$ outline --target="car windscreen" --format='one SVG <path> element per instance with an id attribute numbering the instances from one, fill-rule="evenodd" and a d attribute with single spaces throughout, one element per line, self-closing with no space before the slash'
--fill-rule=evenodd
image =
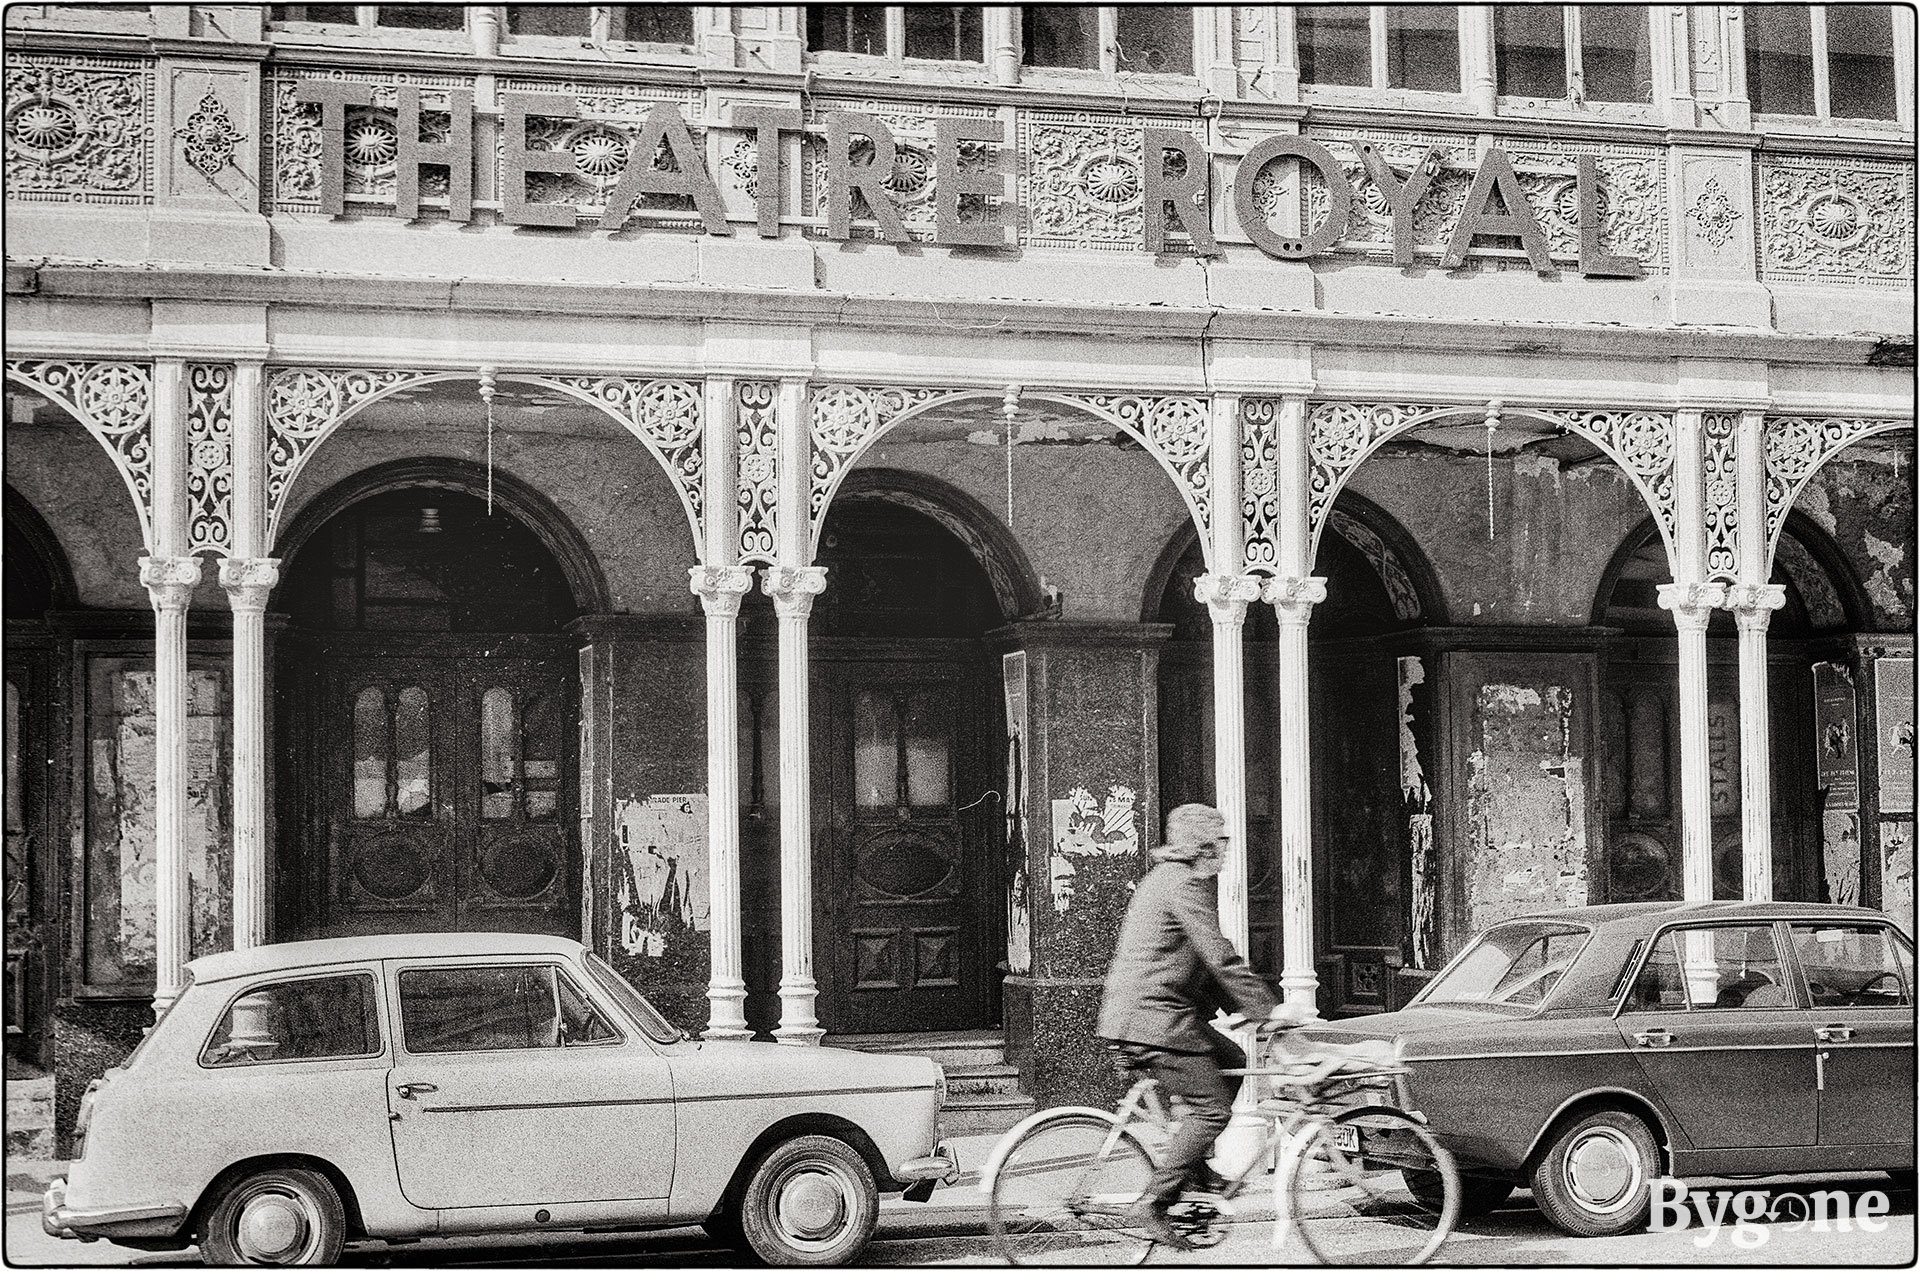
<path id="1" fill-rule="evenodd" d="M 1487 930 L 1429 985 L 1417 1000 L 1422 1004 L 1488 1004 L 1532 1008 L 1544 1002 L 1590 937 L 1590 930 L 1562 922 L 1507 923 Z"/>
<path id="2" fill-rule="evenodd" d="M 652 1039 L 664 1045 L 683 1039 L 680 1030 L 667 1022 L 645 997 L 598 955 L 588 952 L 585 956 L 585 963 L 590 974 L 620 1005 Z"/>

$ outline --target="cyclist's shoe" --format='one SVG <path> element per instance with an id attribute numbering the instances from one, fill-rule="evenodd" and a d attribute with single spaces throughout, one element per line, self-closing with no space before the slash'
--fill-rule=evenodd
<path id="1" fill-rule="evenodd" d="M 1140 1225 L 1150 1239 L 1171 1249 L 1184 1252 L 1194 1251 L 1197 1247 L 1184 1235 L 1175 1228 L 1168 1219 L 1166 1202 L 1148 1196 L 1136 1203 L 1128 1215 Z"/>
<path id="2" fill-rule="evenodd" d="M 1189 1189 L 1195 1191 L 1225 1197 L 1232 1186 L 1232 1181 L 1221 1175 L 1209 1165 L 1203 1163 L 1193 1168 L 1189 1176 Z"/>

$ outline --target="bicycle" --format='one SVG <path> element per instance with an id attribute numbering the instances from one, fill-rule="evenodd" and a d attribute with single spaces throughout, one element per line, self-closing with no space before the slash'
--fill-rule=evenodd
<path id="1" fill-rule="evenodd" d="M 1425 1263 L 1441 1245 L 1459 1218 L 1462 1188 L 1450 1154 L 1427 1129 L 1423 1118 L 1384 1101 L 1383 1087 L 1408 1071 L 1400 1063 L 1354 1065 L 1349 1056 L 1338 1054 L 1227 1071 L 1268 1087 L 1254 1092 L 1253 1110 L 1266 1124 L 1260 1147 L 1220 1193 L 1187 1191 L 1168 1211 L 1169 1223 L 1198 1248 L 1224 1241 L 1235 1198 L 1248 1194 L 1268 1159 L 1274 1159 L 1275 1248 L 1292 1229 L 1318 1263 Z M 1134 1065 L 1138 1078 L 1113 1110 L 1067 1106 L 1038 1112 L 1007 1133 L 983 1169 L 981 1188 L 989 1192 L 990 1229 L 997 1251 L 1012 1265 L 1080 1264 L 1102 1249 L 1128 1264 L 1143 1263 L 1156 1247 L 1130 1212 L 1143 1196 L 1156 1163 L 1149 1139 L 1163 1140 L 1175 1117 L 1158 1079 Z"/>

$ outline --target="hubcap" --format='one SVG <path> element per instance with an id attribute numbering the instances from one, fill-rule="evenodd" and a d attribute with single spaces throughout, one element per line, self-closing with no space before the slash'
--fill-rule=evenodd
<path id="1" fill-rule="evenodd" d="M 781 1228 L 792 1239 L 815 1242 L 831 1239 L 843 1229 L 851 1204 L 845 1184 L 833 1174 L 809 1170 L 795 1175 L 785 1182 L 780 1192 L 777 1213 Z"/>
<path id="2" fill-rule="evenodd" d="M 310 1227 L 303 1207 L 295 1198 L 278 1194 L 266 1194 L 249 1199 L 238 1218 L 235 1231 L 236 1243 L 243 1256 L 256 1261 L 281 1261 L 296 1253 L 305 1243 Z"/>
<path id="3" fill-rule="evenodd" d="M 1595 1213 L 1611 1213 L 1631 1203 L 1642 1180 L 1640 1154 L 1630 1138 L 1616 1127 L 1595 1127 L 1584 1133 L 1567 1152 L 1564 1172 L 1569 1191 L 1582 1206 Z"/>

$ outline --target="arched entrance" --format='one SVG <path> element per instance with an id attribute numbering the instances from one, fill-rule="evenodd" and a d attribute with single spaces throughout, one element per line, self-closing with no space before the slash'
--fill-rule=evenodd
<path id="1" fill-rule="evenodd" d="M 289 532 L 289 563 L 275 602 L 292 620 L 276 651 L 279 725 L 282 731 L 280 929 L 287 937 L 438 930 L 512 930 L 580 936 L 576 645 L 564 626 L 581 612 L 566 567 L 524 516 L 541 501 L 517 487 L 490 508 L 464 475 L 423 482 L 415 472 L 371 474 L 325 501 Z"/>
<path id="2" fill-rule="evenodd" d="M 1413 877 L 1422 866 L 1409 819 L 1427 815 L 1424 792 L 1410 805 L 1402 789 L 1400 658 L 1419 651 L 1412 633 L 1433 618 L 1438 592 L 1392 521 L 1357 495 L 1342 494 L 1319 546 L 1314 570 L 1327 580 L 1327 600 L 1318 606 L 1310 630 L 1316 960 L 1322 976 L 1320 1008 L 1328 1014 L 1386 1009 L 1394 1005 L 1395 969 L 1404 964 L 1413 934 L 1415 896 L 1432 881 Z M 1190 533 L 1149 617 L 1174 627 L 1159 666 L 1159 763 L 1162 809 L 1214 798 L 1210 618 L 1194 594 L 1194 581 L 1205 569 L 1198 540 Z M 1272 606 L 1253 603 L 1246 612 L 1245 655 L 1250 962 L 1272 981 L 1280 975 L 1279 810 L 1277 624 Z"/>
<path id="3" fill-rule="evenodd" d="M 816 561 L 828 569 L 828 586 L 812 610 L 810 635 L 817 1014 L 829 1034 L 984 1028 L 997 1021 L 1005 872 L 1000 866 L 1004 811 L 997 796 L 1003 732 L 995 658 L 982 638 L 1004 620 L 989 573 L 950 524 L 978 522 L 953 504 L 963 498 L 895 474 L 863 473 L 840 492 L 826 516 Z M 777 1023 L 779 974 L 777 758 L 777 716 L 770 604 L 758 594 L 747 605 L 743 644 L 742 838 L 749 912 L 745 938 L 750 1024 L 763 1031 Z"/>
<path id="4" fill-rule="evenodd" d="M 1657 605 L 1658 588 L 1670 580 L 1667 555 L 1650 521 L 1623 542 L 1597 590 L 1594 624 L 1609 630 L 1602 661 L 1599 711 L 1606 841 L 1594 898 L 1607 901 L 1674 900 L 1681 894 L 1678 689 L 1672 616 Z M 1795 514 L 1781 537 L 1771 582 L 1785 586 L 1786 604 L 1769 621 L 1768 669 L 1774 897 L 1781 899 L 1860 901 L 1858 895 L 1835 895 L 1823 876 L 1820 855 L 1822 813 L 1815 732 L 1816 664 L 1847 652 L 1838 639 L 1859 626 L 1860 601 L 1838 554 L 1812 524 Z M 1718 610 L 1708 626 L 1708 717 L 1710 801 L 1716 899 L 1738 899 L 1742 891 L 1740 743 L 1737 659 L 1733 615 Z"/>
<path id="5" fill-rule="evenodd" d="M 5 558 L 4 567 L 5 656 L 4 660 L 5 795 L 4 812 L 6 1076 L 11 1080 L 48 1067 L 51 1056 L 49 1021 L 62 946 L 58 919 L 60 824 L 59 704 L 63 643 L 46 621 L 49 612 L 74 605 L 74 584 L 66 559 L 46 522 L 25 498 L 7 487 L 4 497 Z"/>

